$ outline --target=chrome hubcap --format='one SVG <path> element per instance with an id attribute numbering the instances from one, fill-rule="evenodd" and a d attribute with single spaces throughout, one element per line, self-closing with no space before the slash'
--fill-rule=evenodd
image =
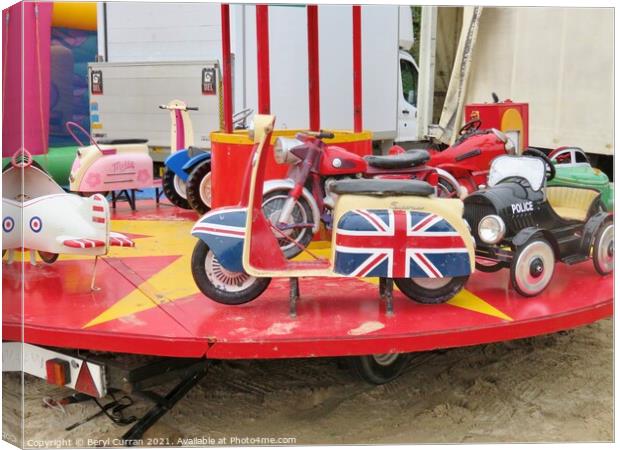
<path id="1" fill-rule="evenodd" d="M 200 195 L 202 201 L 207 207 L 211 208 L 211 172 L 209 172 L 203 178 L 200 183 L 199 189 Z"/>
<path id="2" fill-rule="evenodd" d="M 215 287 L 226 292 L 240 292 L 250 287 L 255 282 L 255 278 L 244 272 L 233 272 L 224 268 L 217 259 L 212 251 L 209 251 L 205 260 L 205 271 L 208 278 Z"/>
<path id="3" fill-rule="evenodd" d="M 517 283 L 520 289 L 525 293 L 533 295 L 538 293 L 544 289 L 550 281 L 554 273 L 555 261 L 552 248 L 546 243 L 542 241 L 535 241 L 526 246 L 517 259 L 513 264 L 516 264 L 515 277 Z"/>
<path id="4" fill-rule="evenodd" d="M 188 198 L 187 197 L 186 190 L 186 183 L 179 176 L 175 175 L 173 181 L 175 191 L 184 199 Z"/>

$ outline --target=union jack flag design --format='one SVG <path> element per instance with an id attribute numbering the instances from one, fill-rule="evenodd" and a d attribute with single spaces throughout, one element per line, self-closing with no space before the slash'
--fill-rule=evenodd
<path id="1" fill-rule="evenodd" d="M 399 278 L 422 277 L 435 278 L 467 275 L 471 272 L 469 254 L 462 237 L 447 220 L 433 213 L 407 210 L 377 210 L 357 209 L 345 213 L 339 221 L 337 229 L 334 270 L 339 274 L 358 277 L 376 277 Z"/>
<path id="2" fill-rule="evenodd" d="M 243 243 L 245 236 L 246 222 L 247 212 L 246 208 L 220 208 L 211 211 L 199 219 L 192 229 L 191 234 L 203 240 L 215 254 L 218 260 L 226 269 L 238 272 L 243 271 L 242 259 L 243 249 Z"/>

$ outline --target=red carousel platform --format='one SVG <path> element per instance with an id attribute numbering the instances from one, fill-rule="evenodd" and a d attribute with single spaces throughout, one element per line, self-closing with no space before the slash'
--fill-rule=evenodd
<path id="1" fill-rule="evenodd" d="M 123 204 L 115 214 L 111 229 L 132 236 L 137 248 L 118 249 L 100 261 L 97 270 L 97 292 L 90 291 L 90 277 L 94 260 L 63 256 L 53 265 L 24 265 L 23 337 L 27 343 L 54 347 L 177 357 L 204 357 L 217 359 L 340 356 L 416 351 L 481 344 L 549 333 L 591 323 L 613 313 L 613 276 L 600 277 L 589 262 L 570 267 L 558 263 L 552 284 L 541 296 L 525 299 L 510 289 L 507 269 L 494 274 L 474 273 L 464 290 L 448 303 L 440 305 L 419 305 L 395 291 L 394 316 L 388 317 L 373 280 L 337 278 L 311 278 L 299 280 L 301 293 L 296 320 L 288 316 L 288 279 L 274 280 L 268 290 L 258 299 L 241 307 L 220 305 L 204 297 L 194 284 L 189 266 L 195 240 L 189 233 L 197 215 L 163 204 L 157 208 L 151 200 L 138 203 L 138 211 L 133 212 Z M 3 340 L 21 340 L 22 324 L 20 289 L 21 264 L 3 262 Z"/>

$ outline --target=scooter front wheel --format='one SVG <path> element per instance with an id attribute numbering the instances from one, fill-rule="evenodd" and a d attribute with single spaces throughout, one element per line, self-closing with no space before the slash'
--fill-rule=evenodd
<path id="1" fill-rule="evenodd" d="M 402 278 L 394 279 L 396 286 L 409 298 L 417 302 L 425 304 L 437 304 L 446 302 L 456 295 L 464 286 L 470 276 L 434 278 Z"/>
<path id="2" fill-rule="evenodd" d="M 223 267 L 213 252 L 204 241 L 199 240 L 194 249 L 191 262 L 192 272 L 195 283 L 203 294 L 216 302 L 228 305 L 239 305 L 252 301 L 266 290 L 272 278 L 261 278 L 253 277 L 244 272 L 233 272 Z"/>

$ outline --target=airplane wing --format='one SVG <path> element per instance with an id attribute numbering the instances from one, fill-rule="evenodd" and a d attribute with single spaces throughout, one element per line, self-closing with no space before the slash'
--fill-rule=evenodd
<path id="1" fill-rule="evenodd" d="M 57 239 L 64 246 L 72 248 L 80 248 L 84 249 L 102 247 L 106 245 L 105 241 L 98 239 L 62 236 Z M 135 243 L 124 235 L 120 233 L 110 232 L 109 241 L 109 246 L 131 247 L 135 247 Z"/>
<path id="2" fill-rule="evenodd" d="M 80 248 L 84 249 L 100 247 L 105 247 L 105 241 L 96 239 L 92 239 L 72 237 L 62 236 L 56 239 L 63 245 L 67 247 L 74 248 Z"/>
<path id="3" fill-rule="evenodd" d="M 124 235 L 120 233 L 114 232 L 110 232 L 109 238 L 109 242 L 110 246 L 130 247 L 134 247 L 135 243 L 130 239 Z"/>

